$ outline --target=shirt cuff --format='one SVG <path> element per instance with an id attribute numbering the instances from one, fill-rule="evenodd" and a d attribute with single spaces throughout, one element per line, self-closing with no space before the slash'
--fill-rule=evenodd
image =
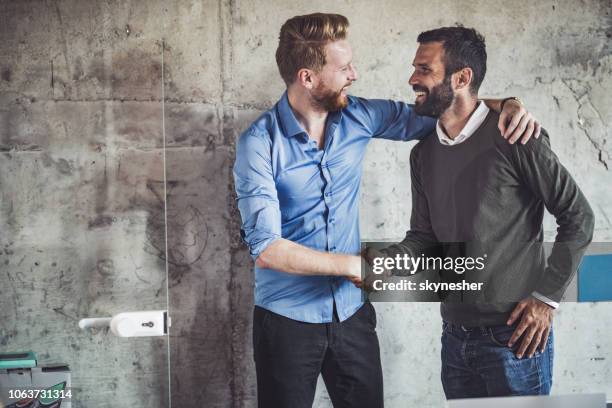
<path id="1" fill-rule="evenodd" d="M 554 309 L 556 309 L 559 307 L 559 303 L 552 300 L 541 294 L 537 292 L 532 292 L 531 296 L 540 301 L 547 304 L 549 306 Z"/>
<path id="2" fill-rule="evenodd" d="M 270 236 L 258 242 L 257 244 L 250 246 L 250 254 L 253 260 L 255 262 L 260 255 L 260 254 L 266 250 L 271 244 L 281 238 L 280 236 Z"/>

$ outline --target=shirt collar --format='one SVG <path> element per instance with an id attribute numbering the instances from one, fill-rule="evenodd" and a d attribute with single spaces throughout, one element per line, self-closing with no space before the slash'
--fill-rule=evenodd
<path id="1" fill-rule="evenodd" d="M 306 135 L 305 131 L 296 118 L 294 113 L 289 103 L 288 98 L 287 91 L 285 91 L 278 103 L 277 108 L 281 125 L 283 129 L 285 136 L 289 137 L 293 137 L 301 134 Z M 328 119 L 328 123 L 332 123 L 336 125 L 339 123 L 342 115 L 342 111 L 338 111 L 336 112 L 329 112 Z M 352 102 L 349 96 L 349 104 Z"/>
<path id="2" fill-rule="evenodd" d="M 481 126 L 489 112 L 489 109 L 483 101 L 479 101 L 476 109 L 470 117 L 464 127 L 460 132 L 458 136 L 454 139 L 449 138 L 441 127 L 438 120 L 436 123 L 436 132 L 440 142 L 445 145 L 456 145 L 466 140 Z"/>
<path id="3" fill-rule="evenodd" d="M 285 136 L 292 137 L 297 135 L 306 133 L 302 127 L 297 120 L 290 106 L 288 99 L 287 91 L 285 91 L 282 96 L 278 103 L 278 110 L 280 122 L 282 126 Z"/>

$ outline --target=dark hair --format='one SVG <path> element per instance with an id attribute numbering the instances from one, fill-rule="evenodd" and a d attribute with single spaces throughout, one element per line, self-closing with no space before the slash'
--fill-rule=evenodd
<path id="1" fill-rule="evenodd" d="M 345 39 L 347 35 L 349 23 L 347 18 L 338 14 L 315 13 L 308 15 L 296 16 L 286 21 L 281 28 L 278 47 L 276 51 L 276 60 L 281 75 L 286 84 L 290 85 L 295 81 L 297 72 L 304 67 L 318 72 L 322 69 L 326 62 L 324 46 L 330 42 Z"/>
<path id="2" fill-rule="evenodd" d="M 445 77 L 449 77 L 454 73 L 464 68 L 468 67 L 472 69 L 473 73 L 472 81 L 470 85 L 470 89 L 473 93 L 477 92 L 484 78 L 486 71 L 486 61 L 487 57 L 484 37 L 473 28 L 467 28 L 460 26 L 454 27 L 445 27 L 423 32 L 419 35 L 417 41 L 421 43 L 442 42 L 445 51 L 443 60 L 445 68 Z"/>

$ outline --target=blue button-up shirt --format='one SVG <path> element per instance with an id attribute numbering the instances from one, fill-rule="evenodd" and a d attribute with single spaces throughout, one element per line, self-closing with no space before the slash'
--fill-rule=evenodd
<path id="1" fill-rule="evenodd" d="M 326 124 L 324 149 L 320 150 L 315 141 L 310 139 L 295 117 L 285 93 L 276 105 L 257 119 L 238 139 L 234 174 L 238 205 L 242 219 L 241 233 L 254 260 L 272 243 L 281 237 L 316 250 L 357 255 L 360 251 L 359 216 L 359 189 L 366 146 L 372 137 L 396 140 L 410 140 L 422 138 L 434 129 L 436 120 L 416 115 L 410 105 L 387 100 L 371 100 L 349 96 L 349 105 L 340 111 L 330 113 Z M 255 266 L 255 304 L 276 313 L 298 321 L 320 323 L 332 321 L 334 300 L 340 321 L 347 319 L 360 308 L 363 302 L 360 290 L 344 277 L 296 275 Z"/>

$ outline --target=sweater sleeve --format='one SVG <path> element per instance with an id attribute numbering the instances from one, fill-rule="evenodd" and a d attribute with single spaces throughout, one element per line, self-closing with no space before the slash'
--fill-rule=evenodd
<path id="1" fill-rule="evenodd" d="M 418 257 L 422 255 L 428 256 L 432 256 L 438 252 L 439 248 L 439 244 L 432 227 L 430 217 L 428 201 L 423 188 L 421 173 L 421 144 L 419 143 L 412 149 L 410 157 L 411 175 L 412 210 L 411 214 L 410 227 L 406 234 L 405 238 L 400 242 L 390 246 L 381 251 L 388 257 L 393 257 L 406 254 L 411 257 Z"/>
<path id="2" fill-rule="evenodd" d="M 551 149 L 548 133 L 542 128 L 542 136 L 538 139 L 533 139 L 525 145 L 513 145 L 512 152 L 519 175 L 522 181 L 544 204 L 547 210 L 555 217 L 558 226 L 557 233 L 544 273 L 535 288 L 535 292 L 542 296 L 555 302 L 559 302 L 578 267 L 586 249 L 592 238 L 594 226 L 594 214 L 585 197 L 568 171 L 560 162 L 558 158 Z"/>

